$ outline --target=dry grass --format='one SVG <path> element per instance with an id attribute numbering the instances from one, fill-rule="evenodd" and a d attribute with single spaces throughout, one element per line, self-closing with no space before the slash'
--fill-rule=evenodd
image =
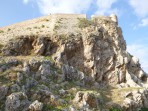
<path id="1" fill-rule="evenodd" d="M 101 96 L 104 102 L 105 103 L 111 102 L 115 104 L 119 105 L 123 104 L 123 102 L 125 98 L 124 96 L 125 94 L 126 93 L 130 91 L 136 91 L 140 89 L 141 89 L 143 88 L 135 87 L 123 88 L 119 89 L 111 87 L 107 88 L 101 90 L 93 89 L 77 88 L 78 91 L 82 91 L 92 93 L 96 95 L 98 95 L 100 93 Z M 111 107 L 106 104 L 104 104 L 103 103 L 102 107 L 106 107 L 110 108 Z"/>
<path id="2" fill-rule="evenodd" d="M 101 90 L 100 92 L 103 96 L 103 97 L 106 102 L 110 102 L 111 101 L 116 104 L 122 104 L 125 98 L 124 96 L 126 92 L 140 90 L 138 89 L 142 89 L 143 88 L 135 87 L 131 87 L 127 88 L 118 89 L 114 88 L 109 88 L 105 90 Z"/>
<path id="3" fill-rule="evenodd" d="M 46 16 L 30 20 L 19 23 L 16 23 L 16 24 L 1 28 L 0 31 L 0 38 L 1 44 L 6 44 L 9 40 L 22 35 L 29 35 L 33 34 L 33 35 L 37 34 L 44 35 L 51 35 L 55 33 L 55 28 L 58 34 L 61 34 L 71 32 L 75 32 L 79 30 L 78 25 L 77 27 L 78 20 L 76 15 L 49 15 L 47 16 Z"/>

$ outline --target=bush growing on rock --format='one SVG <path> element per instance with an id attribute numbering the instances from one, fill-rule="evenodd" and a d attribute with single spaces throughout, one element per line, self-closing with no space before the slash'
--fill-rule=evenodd
<path id="1" fill-rule="evenodd" d="M 83 28 L 88 27 L 95 24 L 94 23 L 94 22 L 90 20 L 84 19 L 86 18 L 80 19 L 79 17 L 79 23 L 78 24 L 79 28 Z"/>

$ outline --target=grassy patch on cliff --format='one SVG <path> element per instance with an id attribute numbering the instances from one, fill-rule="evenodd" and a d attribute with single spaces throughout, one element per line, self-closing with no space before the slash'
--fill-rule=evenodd
<path id="1" fill-rule="evenodd" d="M 2 55 L 2 50 L 3 46 L 4 45 L 0 44 L 0 55 Z"/>
<path id="2" fill-rule="evenodd" d="M 0 30 L 0 33 L 4 33 L 4 31 L 2 30 Z"/>
<path id="3" fill-rule="evenodd" d="M 142 109 L 138 111 L 148 111 L 148 108 L 140 108 Z"/>
<path id="4" fill-rule="evenodd" d="M 94 25 L 94 21 L 85 19 L 86 18 L 78 18 L 79 22 L 78 23 L 78 27 L 81 28 L 90 27 L 88 26 Z"/>

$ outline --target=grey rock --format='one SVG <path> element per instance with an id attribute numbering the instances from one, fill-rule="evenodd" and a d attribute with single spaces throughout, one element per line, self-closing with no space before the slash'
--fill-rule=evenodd
<path id="1" fill-rule="evenodd" d="M 85 108 L 83 107 L 88 108 L 97 108 L 99 103 L 97 102 L 99 102 L 99 98 L 96 98 L 96 97 L 93 93 L 89 92 L 82 92 L 81 91 L 77 92 L 77 93 L 73 101 L 73 102 L 79 106 L 81 108 Z"/>
<path id="2" fill-rule="evenodd" d="M 23 66 L 23 70 L 27 77 L 28 75 L 29 77 L 30 71 L 30 67 L 28 63 L 26 62 L 24 62 Z"/>
<path id="3" fill-rule="evenodd" d="M 62 71 L 64 75 L 65 80 L 80 80 L 80 81 L 84 79 L 84 73 L 77 70 L 73 67 L 72 66 L 64 65 L 62 67 Z"/>
<path id="4" fill-rule="evenodd" d="M 31 70 L 36 71 L 38 70 L 41 64 L 42 63 L 38 60 L 34 60 L 36 59 L 34 58 L 29 61 L 29 65 L 31 69 Z"/>
<path id="5" fill-rule="evenodd" d="M 46 80 L 46 79 L 50 74 L 51 70 L 50 72 L 50 64 L 42 64 L 39 68 L 38 74 L 39 72 L 41 74 L 41 78 L 42 80 Z"/>
<path id="6" fill-rule="evenodd" d="M 43 107 L 43 103 L 42 103 L 37 100 L 36 100 L 29 106 L 29 110 L 34 111 L 42 111 Z"/>
<path id="7" fill-rule="evenodd" d="M 23 74 L 19 72 L 17 74 L 17 82 L 20 83 L 21 83 L 21 82 L 23 79 Z"/>
<path id="8" fill-rule="evenodd" d="M 64 89 L 60 89 L 62 90 L 59 90 L 59 94 L 61 95 L 65 95 L 67 91 L 64 90 Z"/>
<path id="9" fill-rule="evenodd" d="M 16 92 L 18 93 L 13 93 L 7 97 L 5 104 L 5 111 L 16 111 L 20 110 L 25 111 L 23 110 L 27 109 L 28 105 L 29 107 L 29 102 L 27 97 L 26 94 L 25 94 L 21 92 Z"/>
<path id="10" fill-rule="evenodd" d="M 4 99 L 6 96 L 8 92 L 8 86 L 4 85 L 2 86 L 0 86 L 0 100 Z"/>
<path id="11" fill-rule="evenodd" d="M 15 92 L 19 92 L 21 89 L 19 85 L 17 84 L 13 84 L 10 88 L 10 89 L 12 93 Z"/>

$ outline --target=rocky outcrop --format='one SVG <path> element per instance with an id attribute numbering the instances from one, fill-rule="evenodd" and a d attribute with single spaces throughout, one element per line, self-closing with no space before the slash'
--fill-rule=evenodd
<path id="1" fill-rule="evenodd" d="M 43 105 L 43 103 L 42 103 L 37 100 L 35 101 L 29 106 L 29 110 L 34 111 L 42 111 Z"/>
<path id="2" fill-rule="evenodd" d="M 100 94 L 98 93 L 96 98 L 96 95 L 90 92 L 77 92 L 77 93 L 73 101 L 75 103 L 76 103 L 79 108 L 85 108 L 83 107 L 94 108 L 98 108 L 100 103 L 98 102 L 102 101 L 100 99 L 102 98 L 99 98 Z"/>
<path id="3" fill-rule="evenodd" d="M 137 111 L 142 108 L 148 108 L 148 84 L 148 76 L 141 67 L 138 59 L 130 54 L 126 50 L 126 43 L 123 37 L 121 28 L 118 25 L 118 20 L 115 14 L 108 17 L 102 17 L 94 16 L 91 21 L 84 18 L 71 17 L 73 18 L 71 19 L 69 17 L 52 19 L 57 24 L 51 24 L 54 28 L 52 33 L 39 34 L 29 35 L 30 34 L 23 35 L 23 33 L 10 40 L 5 44 L 0 47 L 0 69 L 0 109 L 7 111 L 28 111 L 26 110 L 35 111 L 70 111 L 90 111 L 101 110 L 108 111 L 115 107 L 122 109 L 124 111 Z M 75 21 L 70 23 L 69 20 Z M 120 100 L 116 100 L 117 97 Z"/>
<path id="4" fill-rule="evenodd" d="M 50 38 L 42 36 L 41 37 L 35 36 L 31 35 L 33 36 L 29 36 L 25 35 L 27 36 L 23 36 L 16 38 L 18 39 L 11 39 L 9 43 L 10 44 L 5 45 L 2 50 L 3 55 L 10 56 L 10 55 L 14 56 L 23 55 L 28 55 L 32 54 L 41 55 L 51 55 L 55 51 L 57 46 L 56 45 L 56 44 L 51 41 Z"/>
<path id="5" fill-rule="evenodd" d="M 141 69 L 139 62 L 137 58 L 131 56 L 126 50 L 126 45 L 124 40 L 122 36 L 122 32 L 120 28 L 113 22 L 108 23 L 106 20 L 100 20 L 98 19 L 97 23 L 97 27 L 95 26 L 87 27 L 83 29 L 81 33 L 77 34 L 72 34 L 62 35 L 65 40 L 64 41 L 60 39 L 61 35 L 57 37 L 53 36 L 54 37 L 49 37 L 27 36 L 22 36 L 15 40 L 11 40 L 8 44 L 3 47 L 2 52 L 5 55 L 27 55 L 31 54 L 40 55 L 48 55 L 53 56 L 53 57 L 57 64 L 64 64 L 70 66 L 68 67 L 73 67 L 81 71 L 81 72 L 89 74 L 95 81 L 99 82 L 104 81 L 108 84 L 112 84 L 113 85 L 122 83 L 126 83 L 132 86 L 137 85 L 143 86 L 141 84 L 147 82 L 147 76 L 145 72 Z M 63 41 L 65 43 L 60 43 Z M 71 74 L 74 75 L 76 74 Z"/>
<path id="6" fill-rule="evenodd" d="M 144 108 L 142 107 L 148 108 L 148 100 L 147 102 L 148 96 L 148 90 L 146 89 L 141 89 L 138 91 L 134 91 L 126 93 L 125 97 L 126 97 L 123 104 L 123 108 L 127 111 L 138 111 L 142 108 Z"/>
<path id="7" fill-rule="evenodd" d="M 22 110 L 23 111 L 27 110 L 27 108 L 29 104 L 29 102 L 27 96 L 22 92 L 16 92 L 18 93 L 13 93 L 7 97 L 5 104 L 5 111 L 17 111 Z"/>
<path id="8" fill-rule="evenodd" d="M 4 99 L 6 96 L 8 92 L 8 87 L 5 85 L 4 85 L 0 87 L 0 100 Z"/>
<path id="9" fill-rule="evenodd" d="M 84 73 L 79 71 L 78 71 L 71 66 L 65 65 L 63 65 L 62 70 L 64 75 L 64 79 L 70 81 L 82 81 L 84 78 Z"/>

